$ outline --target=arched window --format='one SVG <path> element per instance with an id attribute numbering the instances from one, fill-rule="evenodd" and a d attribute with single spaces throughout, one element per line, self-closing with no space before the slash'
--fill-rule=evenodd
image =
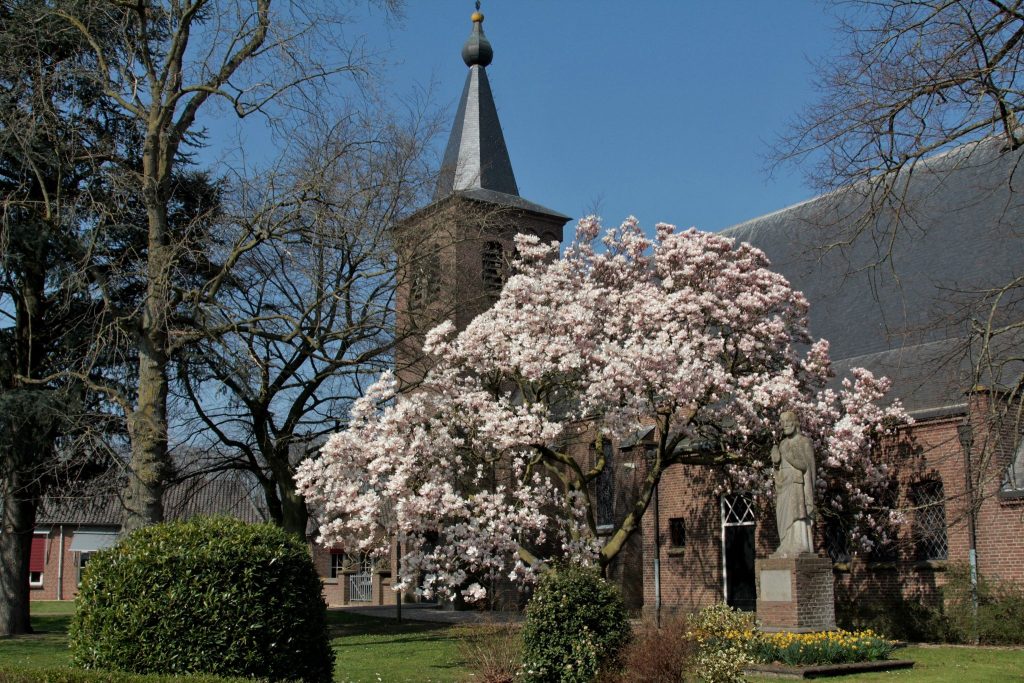
<path id="1" fill-rule="evenodd" d="M 485 293 L 496 297 L 500 292 L 506 280 L 506 268 L 503 245 L 497 241 L 488 241 L 483 244 L 482 253 L 482 276 Z"/>
<path id="2" fill-rule="evenodd" d="M 755 566 L 756 526 L 757 516 L 752 497 L 744 494 L 725 494 L 720 498 L 723 585 L 724 597 L 727 604 L 735 608 L 750 611 L 756 610 Z"/>
<path id="3" fill-rule="evenodd" d="M 429 254 L 417 259 L 413 267 L 410 297 L 410 303 L 413 308 L 420 309 L 426 307 L 440 290 L 440 261 L 437 254 Z"/>

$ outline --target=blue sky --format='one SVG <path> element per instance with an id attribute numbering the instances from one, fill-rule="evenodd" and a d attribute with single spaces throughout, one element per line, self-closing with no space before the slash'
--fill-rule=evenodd
<path id="1" fill-rule="evenodd" d="M 785 168 L 770 177 L 765 169 L 769 146 L 791 119 L 814 100 L 812 62 L 835 50 L 834 18 L 822 3 L 805 0 L 648 0 L 628 2 L 621 0 L 483 0 L 484 29 L 496 52 L 488 71 L 520 190 L 523 197 L 577 218 L 596 204 L 608 224 L 634 213 L 649 230 L 657 220 L 714 231 L 813 196 L 799 169 Z M 367 45 L 390 64 L 381 73 L 388 91 L 401 98 L 431 83 L 434 102 L 453 113 L 467 71 L 459 52 L 470 31 L 473 3 L 468 0 L 408 0 L 404 22 L 387 22 L 378 10 L 349 27 L 349 38 L 364 35 Z"/>

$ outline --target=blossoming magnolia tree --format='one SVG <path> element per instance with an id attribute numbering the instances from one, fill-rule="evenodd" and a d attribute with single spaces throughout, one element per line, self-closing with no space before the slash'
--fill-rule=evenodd
<path id="1" fill-rule="evenodd" d="M 744 486 L 771 486 L 766 464 L 779 413 L 788 408 L 800 413 L 805 431 L 817 440 L 824 504 L 842 507 L 858 528 L 877 530 L 884 520 L 870 513 L 887 472 L 872 460 L 872 447 L 888 418 L 902 419 L 900 407 L 878 408 L 887 384 L 860 370 L 838 393 L 823 389 L 829 373 L 828 344 L 810 340 L 806 327 L 807 301 L 774 271 L 761 251 L 713 234 L 658 224 L 654 240 L 646 237 L 633 218 L 603 234 L 595 217 L 580 221 L 574 242 L 559 259 L 557 245 L 518 235 L 519 262 L 496 304 L 457 335 L 451 323 L 441 324 L 426 336 L 425 349 L 436 363 L 413 393 L 397 394 L 397 379 L 386 374 L 354 405 L 348 429 L 330 438 L 318 459 L 305 463 L 298 476 L 300 489 L 325 520 L 319 530 L 323 542 L 383 555 L 396 535 L 405 545 L 398 586 L 451 596 L 459 590 L 469 601 L 486 596 L 479 579 L 503 575 L 526 582 L 550 555 L 607 566 L 637 529 L 665 468 L 680 462 L 721 466 Z M 609 438 L 614 444 L 653 424 L 655 435 L 641 487 L 609 535 L 596 535 L 594 482 L 605 467 L 602 444 Z M 568 447 L 583 434 L 595 442 L 596 464 L 580 462 Z"/>

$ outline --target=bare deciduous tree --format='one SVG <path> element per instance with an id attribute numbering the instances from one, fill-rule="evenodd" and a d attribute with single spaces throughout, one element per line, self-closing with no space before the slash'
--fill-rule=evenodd
<path id="1" fill-rule="evenodd" d="M 927 156 L 969 142 L 997 136 L 1005 148 L 1013 151 L 1024 143 L 1019 117 L 1024 107 L 1020 68 L 1024 44 L 1024 3 L 993 0 L 859 0 L 842 4 L 848 8 L 840 27 L 849 47 L 844 56 L 819 66 L 820 101 L 796 120 L 790 135 L 778 146 L 778 157 L 783 160 L 811 157 L 815 163 L 808 176 L 820 189 L 831 190 L 860 181 L 875 180 L 913 166 Z"/>
<path id="2" fill-rule="evenodd" d="M 112 48 L 101 42 L 78 10 L 58 9 L 57 14 L 89 42 L 95 64 L 93 83 L 118 111 L 135 122 L 141 132 L 139 163 L 125 168 L 132 191 L 145 212 L 146 232 L 143 275 L 145 294 L 130 322 L 138 352 L 137 389 L 127 393 L 110 392 L 125 413 L 131 442 L 130 474 L 125 497 L 127 531 L 163 519 L 161 496 L 170 475 L 167 407 L 171 364 L 185 346 L 214 331 L 197 322 L 207 304 L 216 299 L 240 258 L 276 236 L 266 224 L 253 225 L 251 232 L 232 235 L 232 242 L 222 247 L 219 261 L 209 260 L 204 277 L 183 284 L 176 276 L 188 252 L 170 224 L 176 172 L 186 160 L 188 151 L 201 134 L 200 116 L 215 100 L 225 103 L 239 117 L 268 111 L 285 96 L 305 97 L 307 106 L 320 95 L 315 89 L 335 73 L 359 74 L 365 65 L 360 56 L 333 43 L 341 16 L 318 14 L 312 5 L 261 0 L 148 0 L 136 3 L 93 3 L 119 33 Z M 211 216 L 200 216 L 198 229 L 206 232 Z M 317 6 L 330 12 L 334 5 Z M 391 10 L 401 5 L 389 1 Z"/>
<path id="3" fill-rule="evenodd" d="M 363 381 L 395 363 L 395 314 L 399 277 L 391 229 L 415 207 L 422 204 L 432 176 L 427 161 L 428 146 L 439 126 L 438 117 L 415 112 L 405 120 L 374 107 L 364 112 L 350 111 L 331 124 L 310 119 L 292 139 L 289 152 L 276 169 L 238 182 L 233 202 L 233 230 L 246 235 L 266 230 L 279 236 L 241 255 L 233 270 L 232 279 L 207 306 L 207 324 L 227 332 L 199 341 L 179 366 L 179 384 L 193 416 L 184 431 L 197 434 L 190 446 L 206 446 L 211 453 L 199 471 L 240 469 L 252 472 L 261 486 L 271 518 L 288 531 L 305 537 L 308 515 L 305 502 L 294 488 L 295 465 L 322 445 L 323 437 L 347 418 L 348 404 L 362 393 Z"/>
<path id="4" fill-rule="evenodd" d="M 971 250 L 988 240 L 1003 253 L 1024 254 L 1019 224 L 1022 211 L 1020 166 L 1024 152 L 1024 65 L 1024 3 L 1019 0 L 854 0 L 836 3 L 845 45 L 842 55 L 819 65 L 819 102 L 798 117 L 774 151 L 774 162 L 805 162 L 810 182 L 823 191 L 837 191 L 832 207 L 846 205 L 818 225 L 816 241 L 832 252 L 860 254 L 848 262 L 851 273 L 860 270 L 879 272 L 898 288 L 910 274 L 903 245 L 917 239 L 945 239 L 934 234 L 949 218 L 936 212 L 934 197 L 955 193 L 960 210 L 970 212 L 970 238 L 963 234 L 946 249 Z M 943 306 L 936 306 L 930 318 L 918 317 L 916 324 L 956 338 L 943 361 L 966 368 L 961 388 L 997 385 L 985 433 L 997 441 L 977 448 L 986 455 L 1013 448 L 1020 437 L 1024 351 L 1024 281 L 1018 268 L 980 268 L 974 281 L 966 284 L 943 272 L 915 273 L 914 278 L 929 277 L 945 289 Z M 974 489 L 991 491 L 1005 473 L 983 461 L 976 464 Z M 927 177 L 932 197 L 922 197 L 920 180 Z"/>

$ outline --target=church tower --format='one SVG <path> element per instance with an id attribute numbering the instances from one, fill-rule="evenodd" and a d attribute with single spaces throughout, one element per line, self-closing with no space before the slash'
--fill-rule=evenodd
<path id="1" fill-rule="evenodd" d="M 569 217 L 520 197 L 486 70 L 493 58 L 493 48 L 483 32 L 484 15 L 478 11 L 472 14 L 472 31 L 462 50 L 468 73 L 442 163 L 433 201 L 396 227 L 396 240 L 402 277 L 399 287 L 397 325 L 400 336 L 407 336 L 409 341 L 398 353 L 399 375 L 406 382 L 420 373 L 409 366 L 424 332 L 445 319 L 451 319 L 460 330 L 495 301 L 507 276 L 514 245 L 513 238 L 518 232 L 536 235 L 543 241 L 563 240 L 563 228 Z"/>

